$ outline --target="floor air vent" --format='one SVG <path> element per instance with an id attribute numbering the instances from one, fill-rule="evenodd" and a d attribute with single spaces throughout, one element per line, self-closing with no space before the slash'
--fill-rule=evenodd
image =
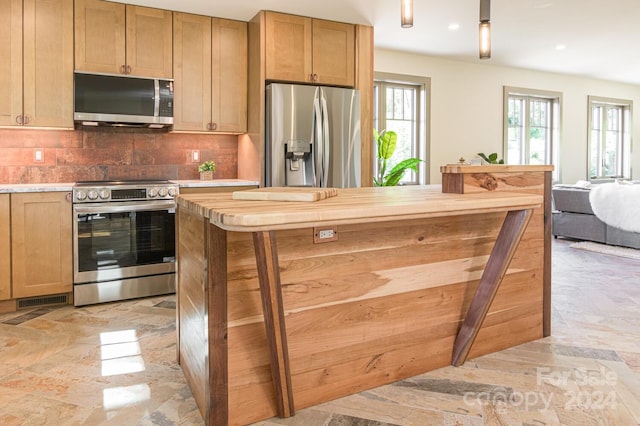
<path id="1" fill-rule="evenodd" d="M 63 294 L 61 295 L 42 296 L 29 298 L 19 299 L 17 302 L 17 309 L 21 309 L 35 307 L 65 304 L 69 303 L 69 294 Z"/>

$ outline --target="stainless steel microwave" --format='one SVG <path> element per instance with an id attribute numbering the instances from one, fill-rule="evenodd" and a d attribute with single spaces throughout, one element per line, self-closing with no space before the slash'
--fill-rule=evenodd
<path id="1" fill-rule="evenodd" d="M 155 128 L 164 128 L 173 125 L 173 117 L 174 87 L 173 80 L 102 74 L 94 74 L 74 72 L 74 120 L 77 124 L 85 126 L 129 126 Z"/>

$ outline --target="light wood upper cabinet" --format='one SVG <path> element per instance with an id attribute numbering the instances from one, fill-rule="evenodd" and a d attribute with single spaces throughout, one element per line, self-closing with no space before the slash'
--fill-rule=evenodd
<path id="1" fill-rule="evenodd" d="M 125 58 L 125 5 L 118 3 L 114 3 L 96 0 L 75 0 L 75 69 L 80 70 L 115 74 L 124 72 Z"/>
<path id="2" fill-rule="evenodd" d="M 3 82 L 0 88 L 0 125 L 15 126 L 64 127 L 73 128 L 73 0 L 0 0 L 0 76 Z"/>
<path id="3" fill-rule="evenodd" d="M 172 78 L 172 11 L 94 0 L 75 0 L 75 70 L 115 74 L 127 74 L 150 77 Z"/>
<path id="4" fill-rule="evenodd" d="M 266 80 L 294 81 L 330 85 L 348 86 L 353 87 L 355 82 L 355 29 L 354 25 L 271 12 L 266 12 L 265 17 L 265 63 Z"/>
<path id="5" fill-rule="evenodd" d="M 10 239 L 10 194 L 0 194 L 0 300 L 6 300 L 11 298 L 11 279 L 10 256 L 11 252 Z"/>
<path id="6" fill-rule="evenodd" d="M 328 21 L 317 20 L 313 20 L 313 68 L 314 82 L 322 84 L 353 86 L 355 77 L 355 30 L 354 25 Z"/>
<path id="7" fill-rule="evenodd" d="M 13 120 L 22 115 L 22 0 L 0 0 L 0 59 L 0 77 L 4 83 L 0 85 L 0 125 L 13 125 L 18 123 Z"/>
<path id="8" fill-rule="evenodd" d="M 173 78 L 172 22 L 172 11 L 126 5 L 126 62 L 128 74 L 156 77 Z"/>
<path id="9" fill-rule="evenodd" d="M 44 192 L 40 193 L 11 193 L 11 237 L 13 298 L 19 298 L 53 294 L 67 293 L 72 291 L 72 215 L 70 197 L 67 192 Z"/>
<path id="10" fill-rule="evenodd" d="M 247 74 L 248 70 L 247 43 L 247 24 L 243 22 L 213 18 L 212 33 L 212 130 L 223 132 L 233 132 L 244 133 L 247 128 Z"/>
<path id="11" fill-rule="evenodd" d="M 266 78 L 272 80 L 310 82 L 312 73 L 312 19 L 306 17 L 276 13 L 266 11 L 265 18 L 265 66 Z"/>
<path id="12" fill-rule="evenodd" d="M 242 133 L 246 131 L 247 103 L 247 24 L 242 22 L 181 13 L 174 13 L 174 72 L 175 82 L 174 131 L 209 131 Z"/>

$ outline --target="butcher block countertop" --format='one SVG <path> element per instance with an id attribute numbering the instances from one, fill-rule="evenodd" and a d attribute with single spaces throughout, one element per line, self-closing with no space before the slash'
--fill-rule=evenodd
<path id="1" fill-rule="evenodd" d="M 542 205 L 543 197 L 539 195 L 513 192 L 492 192 L 465 194 L 449 194 L 441 193 L 441 185 L 386 187 L 339 189 L 337 196 L 312 202 L 233 200 L 231 194 L 188 194 L 179 196 L 178 205 L 209 219 L 212 224 L 229 231 L 250 232 L 272 230 L 292 229 L 330 224 L 379 222 L 391 220 L 448 216 L 476 213 L 485 213 L 536 208 Z"/>

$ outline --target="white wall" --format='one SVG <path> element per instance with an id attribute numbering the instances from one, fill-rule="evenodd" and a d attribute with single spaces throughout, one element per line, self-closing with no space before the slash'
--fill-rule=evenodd
<path id="1" fill-rule="evenodd" d="M 374 71 L 412 75 L 431 78 L 430 149 L 427 159 L 430 164 L 430 183 L 441 183 L 439 166 L 457 162 L 459 158 L 472 159 L 479 152 L 489 153 L 498 152 L 501 159 L 503 151 L 503 86 L 510 86 L 559 92 L 563 94 L 560 158 L 560 182 L 569 183 L 587 179 L 587 99 L 589 95 L 632 100 L 634 105 L 632 147 L 640 142 L 640 86 L 559 74 L 504 67 L 492 66 L 491 62 L 469 63 L 376 48 L 374 59 Z M 640 179 L 640 149 L 634 149 L 632 155 L 632 178 Z"/>

